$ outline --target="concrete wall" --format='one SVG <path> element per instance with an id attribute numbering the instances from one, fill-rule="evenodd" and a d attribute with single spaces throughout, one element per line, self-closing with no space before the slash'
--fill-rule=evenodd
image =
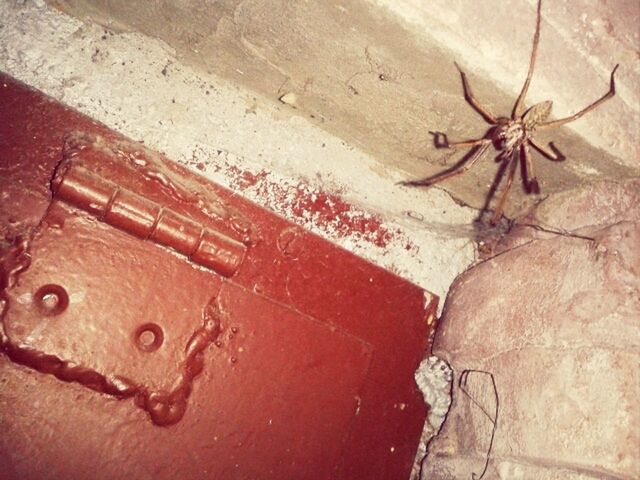
<path id="1" fill-rule="evenodd" d="M 430 130 L 446 131 L 455 139 L 477 138 L 485 133 L 487 124 L 465 103 L 454 59 L 467 71 L 477 96 L 496 114 L 508 114 L 526 73 L 535 21 L 535 0 L 429 0 L 288 1 L 284 0 L 177 0 L 136 2 L 120 0 L 1 1 L 0 6 L 0 69 L 152 148 L 358 254 L 444 297 L 454 278 L 478 258 L 477 240 L 492 240 L 472 227 L 497 168 L 490 155 L 469 173 L 449 183 L 427 190 L 402 187 L 397 182 L 426 176 L 449 166 L 460 157 L 433 147 Z M 553 139 L 568 159 L 560 165 L 536 158 L 544 196 L 603 178 L 639 176 L 639 35 L 640 3 L 634 0 L 545 0 L 538 62 L 530 91 L 529 104 L 552 98 L 556 117 L 568 116 L 607 91 L 609 72 L 619 62 L 617 97 L 569 127 L 540 137 L 546 141 Z M 506 211 L 512 217 L 525 211 L 541 197 L 527 196 L 518 185 Z"/>
<path id="2" fill-rule="evenodd" d="M 487 126 L 463 101 L 458 73 L 453 64 L 455 59 L 469 72 L 477 95 L 498 115 L 507 115 L 527 72 L 535 21 L 535 2 L 522 0 L 477 2 L 465 0 L 449 1 L 392 0 L 299 2 L 285 0 L 155 1 L 142 3 L 123 0 L 58 0 L 50 3 L 79 17 L 93 19 L 117 29 L 138 31 L 167 42 L 185 63 L 231 80 L 273 101 L 287 93 L 295 96 L 293 112 L 372 156 L 378 163 L 401 171 L 410 179 L 440 170 L 446 154 L 434 151 L 429 130 L 444 130 L 459 138 L 482 136 Z M 609 3 L 565 1 L 544 3 L 541 45 L 529 103 L 553 99 L 557 116 L 568 116 L 607 92 L 609 75 L 615 63 L 620 63 L 618 97 L 596 113 L 570 126 L 570 130 L 543 136 L 547 140 L 554 138 L 571 160 L 563 168 L 543 162 L 541 175 L 546 192 L 563 190 L 584 180 L 632 173 L 618 165 L 638 168 L 637 127 L 640 118 L 639 96 L 633 87 L 640 78 L 637 59 L 639 4 L 632 0 Z M 445 187 L 462 200 L 476 207 L 482 204 L 485 186 L 491 179 L 496 167 L 488 162 L 475 172 Z M 527 203 L 517 194 L 511 213 L 521 212 Z"/>

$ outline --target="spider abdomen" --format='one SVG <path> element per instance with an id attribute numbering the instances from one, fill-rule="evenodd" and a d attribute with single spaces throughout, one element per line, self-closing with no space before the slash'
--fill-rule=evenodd
<path id="1" fill-rule="evenodd" d="M 552 101 L 546 101 L 537 104 L 528 109 L 522 117 L 522 120 L 526 128 L 530 129 L 534 129 L 538 125 L 542 123 L 547 120 L 551 113 L 552 107 Z"/>

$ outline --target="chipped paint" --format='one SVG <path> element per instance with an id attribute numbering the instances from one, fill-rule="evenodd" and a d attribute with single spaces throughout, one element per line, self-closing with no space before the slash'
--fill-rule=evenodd
<path id="1" fill-rule="evenodd" d="M 185 66 L 159 42 L 139 34 L 111 32 L 105 42 L 103 28 L 76 20 L 49 9 L 39 9 L 29 2 L 23 6 L 0 2 L 0 15 L 5 21 L 0 33 L 0 69 L 75 108 L 119 132 L 163 153 L 209 179 L 222 185 L 356 254 L 413 282 L 443 298 L 453 279 L 475 259 L 474 244 L 467 236 L 452 233 L 440 225 L 468 225 L 476 214 L 473 210 L 456 205 L 448 194 L 439 189 L 423 190 L 399 187 L 397 182 L 407 178 L 406 172 L 381 167 L 374 159 L 302 118 L 283 116 L 281 103 L 269 104 L 268 100 L 224 82 L 220 78 Z M 97 47 L 105 56 L 94 61 L 87 52 L 94 52 Z"/>

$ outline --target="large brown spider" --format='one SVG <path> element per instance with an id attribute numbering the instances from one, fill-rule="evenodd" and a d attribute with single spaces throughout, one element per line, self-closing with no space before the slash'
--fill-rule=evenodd
<path id="1" fill-rule="evenodd" d="M 453 168 L 422 180 L 407 182 L 406 185 L 429 186 L 465 172 L 483 155 L 492 144 L 500 152 L 496 160 L 504 163 L 499 172 L 508 171 L 506 184 L 490 224 L 496 224 L 500 218 L 517 169 L 519 154 L 523 166 L 521 167 L 522 179 L 527 193 L 541 193 L 535 174 L 529 151 L 530 145 L 547 159 L 560 162 L 566 158 L 554 147 L 553 143 L 549 143 L 550 150 L 532 140 L 536 130 L 549 129 L 574 121 L 615 95 L 614 75 L 619 65 L 615 66 L 611 74 L 609 91 L 605 95 L 574 115 L 557 120 L 546 121 L 551 112 L 552 101 L 547 101 L 534 105 L 521 114 L 522 107 L 533 73 L 540 33 L 541 13 L 542 0 L 538 0 L 536 28 L 528 73 L 525 82 L 513 108 L 511 118 L 495 117 L 477 101 L 472 92 L 465 74 L 456 63 L 456 66 L 460 72 L 466 101 L 492 126 L 482 139 L 450 143 L 443 132 L 433 132 L 436 148 L 460 148 L 471 147 L 475 150 Z M 439 141 L 440 136 L 443 141 Z"/>

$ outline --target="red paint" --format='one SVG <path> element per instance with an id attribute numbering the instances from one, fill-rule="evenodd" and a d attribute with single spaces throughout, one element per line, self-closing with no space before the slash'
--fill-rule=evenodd
<path id="1" fill-rule="evenodd" d="M 243 190 L 254 187 L 258 197 L 264 201 L 266 205 L 288 213 L 292 217 L 300 219 L 305 223 L 310 222 L 314 227 L 322 229 L 333 237 L 342 238 L 354 236 L 365 242 L 372 244 L 380 248 L 386 248 L 399 232 L 393 232 L 384 226 L 381 217 L 364 213 L 342 199 L 339 195 L 326 193 L 315 190 L 308 184 L 303 182 L 293 185 L 269 181 L 267 172 L 263 171 L 256 174 L 241 170 L 234 166 L 230 166 L 227 170 L 236 180 L 233 187 Z"/>
<path id="2" fill-rule="evenodd" d="M 142 239 L 158 243 L 186 256 L 191 260 L 224 276 L 230 277 L 236 272 L 246 252 L 246 245 L 223 234 L 209 229 L 192 221 L 188 218 L 117 185 L 93 174 L 81 165 L 82 152 L 73 159 L 67 158 L 57 167 L 54 178 L 51 183 L 55 197 L 90 213 L 98 219 Z"/>
<path id="3" fill-rule="evenodd" d="M 209 161 L 205 163 L 194 159 L 184 163 L 203 171 L 209 169 L 216 172 L 223 171 L 226 178 L 230 178 L 232 187 L 236 190 L 243 191 L 251 190 L 260 203 L 280 213 L 284 213 L 298 223 L 308 228 L 313 227 L 323 231 L 333 238 L 347 238 L 352 237 L 380 248 L 386 248 L 393 242 L 408 242 L 404 248 L 409 250 L 417 247 L 398 229 L 392 230 L 387 227 L 381 217 L 364 212 L 343 199 L 340 192 L 331 194 L 317 190 L 307 182 L 301 181 L 294 185 L 287 180 L 275 181 L 265 169 L 255 172 L 244 170 L 226 160 L 220 163 Z"/>
<path id="4" fill-rule="evenodd" d="M 0 471 L 3 479 L 115 479 L 119 478 L 190 479 L 408 479 L 426 413 L 422 398 L 414 383 L 413 372 L 428 349 L 426 317 L 435 312 L 435 300 L 425 306 L 423 290 L 194 175 L 15 81 L 0 74 L 0 235 L 0 419 Z M 158 208 L 169 213 L 172 226 L 198 226 L 198 232 L 212 232 L 216 239 L 201 237 L 209 245 L 239 245 L 243 258 L 218 272 L 219 263 L 207 264 L 175 243 L 156 241 L 154 226 L 162 225 Z M 374 237 L 380 224 L 370 218 L 353 220 L 349 205 L 331 196 L 306 197 L 303 187 L 291 204 L 302 218 L 313 215 L 340 231 L 340 219 L 351 222 L 346 229 Z M 91 177 L 76 184 L 70 195 L 52 196 L 51 181 L 61 160 L 90 172 Z M 112 195 L 101 208 L 71 200 L 85 188 L 107 186 Z M 261 189 L 269 178 L 244 176 L 245 184 Z M 120 208 L 117 222 L 108 214 L 114 206 Z M 127 195 L 114 196 L 112 186 Z"/>

